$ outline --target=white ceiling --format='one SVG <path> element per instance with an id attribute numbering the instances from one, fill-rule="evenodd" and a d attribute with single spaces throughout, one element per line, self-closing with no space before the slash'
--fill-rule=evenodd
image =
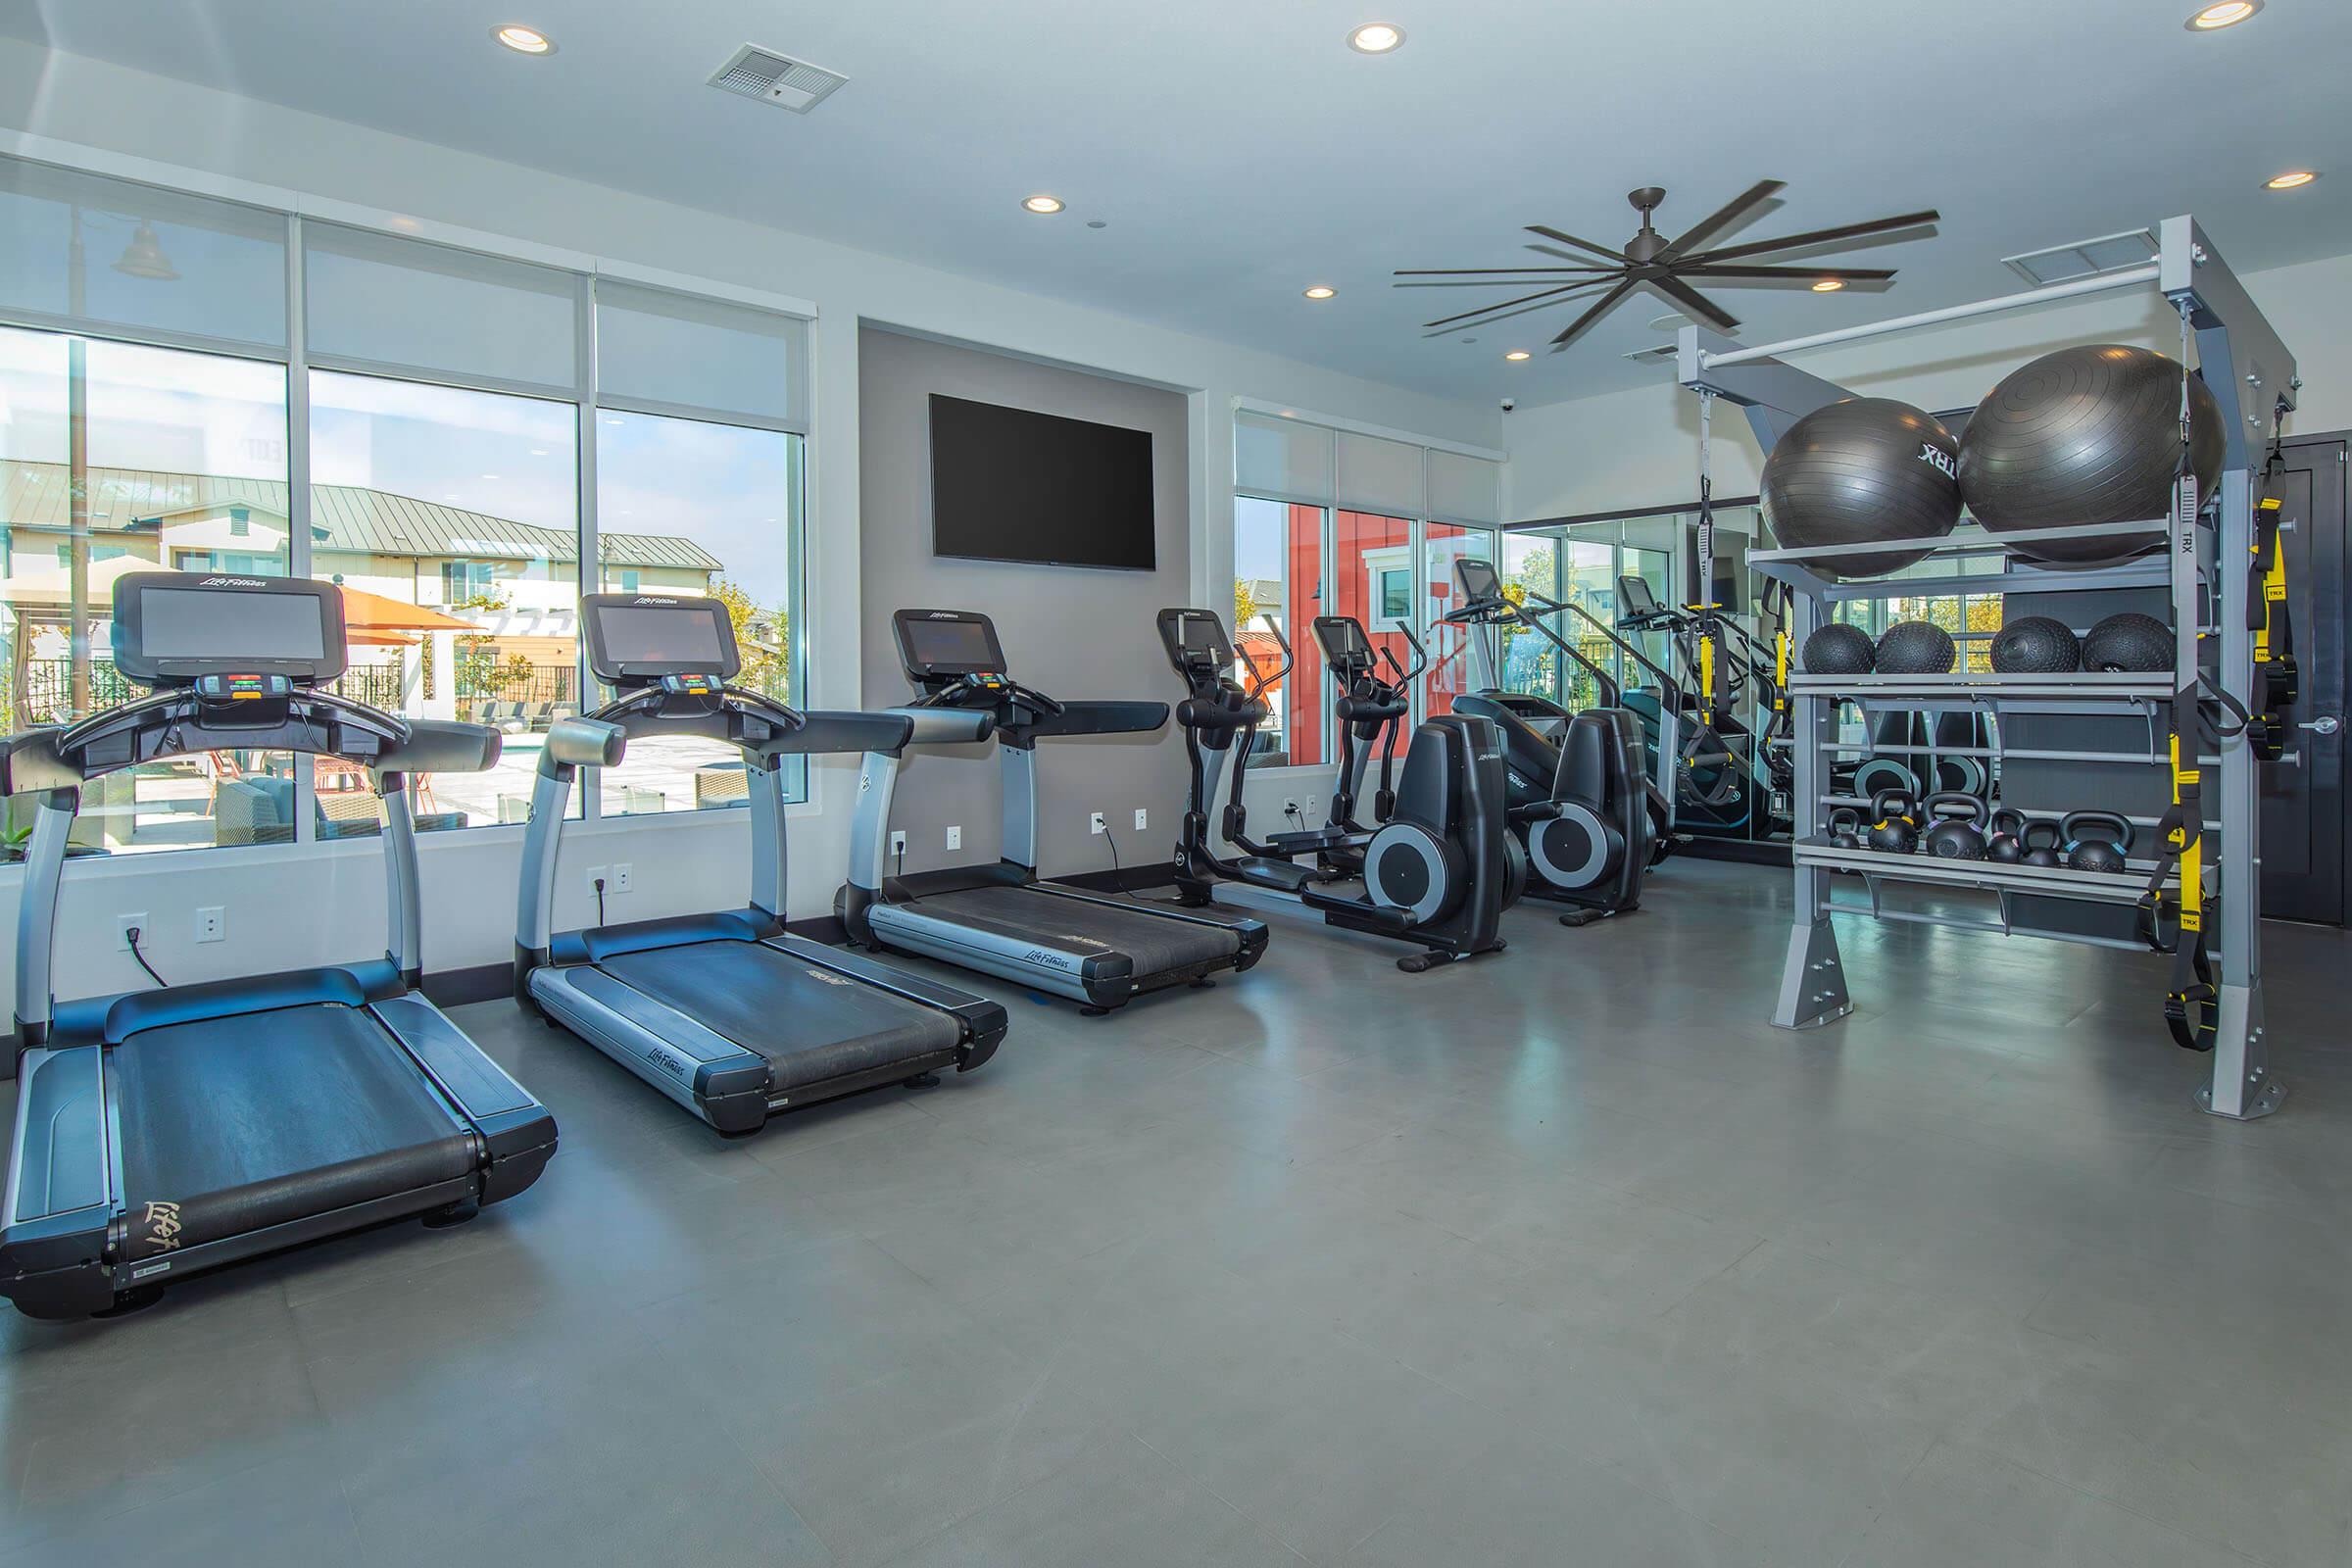
<path id="1" fill-rule="evenodd" d="M 794 7 L 747 0 L 35 0 L 0 9 L 0 27 L 56 47 L 1065 298 L 1444 395 L 1539 403 L 1629 386 L 1667 372 L 1619 358 L 1665 336 L 1644 324 L 1669 307 L 1640 296 L 1562 355 L 1543 352 L 1567 310 L 1425 342 L 1417 324 L 1489 296 L 1462 290 L 1392 290 L 1391 269 L 1549 263 L 1520 248 L 1537 220 L 1620 246 L 1636 224 L 1623 193 L 1645 183 L 1669 188 L 1659 226 L 1672 234 L 1762 176 L 1789 182 L 1781 207 L 1739 232 L 1746 240 L 1936 206 L 1945 218 L 1935 237 L 1838 254 L 1903 272 L 1883 294 L 1713 289 L 1754 340 L 1938 306 L 2020 285 L 2000 256 L 2196 213 L 2241 271 L 2352 251 L 2351 2 L 2274 0 L 2250 24 L 2210 35 L 2183 30 L 2192 0 L 1962 0 L 1940 6 L 1875 0 L 1199 0 L 1179 8 L 1126 0 L 851 0 Z M 713 91 L 705 79 L 746 40 L 846 72 L 851 82 L 807 119 Z M 1409 39 L 1394 56 L 1366 57 L 1345 47 L 1348 28 L 1369 19 L 1400 23 Z M 491 43 L 494 23 L 527 22 L 560 41 L 556 56 L 526 60 Z M 2310 190 L 2275 196 L 2260 180 L 2296 166 L 2329 172 Z M 1033 219 L 1017 207 L 1034 190 L 1062 196 L 1066 214 Z M 1299 296 L 1314 281 L 1341 291 L 1322 305 Z"/>

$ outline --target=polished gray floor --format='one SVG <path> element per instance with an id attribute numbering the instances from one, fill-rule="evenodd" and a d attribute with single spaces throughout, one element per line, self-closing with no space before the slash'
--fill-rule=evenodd
<path id="1" fill-rule="evenodd" d="M 2272 1033 L 2293 1098 L 2266 1124 L 2227 1125 L 2190 1108 L 2200 1066 L 2161 1035 L 2154 959 L 2021 941 L 1848 926 L 1845 948 L 1861 1012 L 1831 1032 L 1795 1037 L 1763 1025 L 1785 930 L 1786 873 L 1675 861 L 1640 916 L 1568 932 L 1534 905 L 1512 914 L 1509 955 L 1416 978 L 1393 970 L 1391 949 L 1284 913 L 1258 972 L 1093 1020 L 1013 995 L 1014 1033 L 994 1065 L 927 1092 L 887 1091 L 724 1143 L 583 1047 L 491 1003 L 460 1014 L 560 1115 L 564 1150 L 536 1191 L 454 1233 L 402 1226 L 187 1286 L 155 1311 L 107 1326 L 0 1326 L 0 1563 L 526 1564 L 2344 1564 L 2352 1546 L 2352 1052 L 2343 1041 L 2351 941 L 2334 932 L 2273 932 Z"/>

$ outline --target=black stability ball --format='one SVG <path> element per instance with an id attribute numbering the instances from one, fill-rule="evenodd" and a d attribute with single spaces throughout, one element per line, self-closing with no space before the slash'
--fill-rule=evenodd
<path id="1" fill-rule="evenodd" d="M 2081 646 L 2074 632 L 2063 622 L 2052 617 L 2034 615 L 2007 621 L 1991 642 L 1989 658 L 1994 672 L 2039 674 L 2072 672 L 2081 667 Z"/>
<path id="2" fill-rule="evenodd" d="M 1975 410 L 1959 445 L 1959 487 L 1972 515 L 1990 532 L 2145 520 L 2168 516 L 2180 456 L 2179 421 L 2182 370 L 2178 361 L 2154 351 L 2123 344 L 2072 346 L 2037 359 L 2005 376 Z M 2220 408 L 2201 379 L 2190 377 L 2192 466 L 2201 497 L 2213 492 L 2226 450 Z M 2160 540 L 2033 542 L 2010 547 L 2021 556 L 2062 567 L 2108 564 L 2161 545 Z"/>
<path id="3" fill-rule="evenodd" d="M 1956 662 L 1956 645 L 1946 630 L 1928 621 L 1911 620 L 1893 623 L 1880 639 L 1875 650 L 1875 662 L 1878 673 L 1904 675 L 1951 673 Z"/>
<path id="4" fill-rule="evenodd" d="M 2080 645 L 2082 668 L 2097 671 L 2156 672 L 2174 668 L 2178 650 L 2173 629 L 2161 619 L 2141 612 L 2124 612 L 2109 615 L 2092 626 Z"/>
<path id="5" fill-rule="evenodd" d="M 1956 478 L 1958 446 L 1944 426 L 1924 411 L 1894 400 L 1863 397 L 1828 405 L 1800 418 L 1778 440 L 1763 466 L 1759 491 L 1766 522 L 1783 548 L 1807 548 L 1894 539 L 1941 537 L 1955 526 L 1961 506 Z M 1826 559 L 1808 564 L 1821 575 L 1834 578 L 1872 577 L 1898 570 L 1926 557 L 1927 549 L 1913 549 Z"/>
<path id="6" fill-rule="evenodd" d="M 1800 651 L 1802 667 L 1806 673 L 1848 675 L 1870 673 L 1874 667 L 1875 648 L 1870 636 L 1859 627 L 1841 622 L 1831 622 L 1822 625 L 1809 635 Z"/>

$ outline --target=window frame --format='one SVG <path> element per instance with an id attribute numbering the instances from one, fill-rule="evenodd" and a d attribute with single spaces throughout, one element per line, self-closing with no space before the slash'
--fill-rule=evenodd
<path id="1" fill-rule="evenodd" d="M 764 428 L 794 434 L 797 527 L 789 540 L 794 671 L 810 671 L 806 605 L 814 496 L 811 450 L 815 304 L 809 300 L 415 218 L 381 209 L 321 198 L 43 138 L 22 137 L 0 149 L 0 164 L 105 184 L 148 188 L 160 202 L 196 200 L 225 206 L 284 236 L 283 344 L 226 341 L 169 327 L 97 319 L 69 319 L 0 300 L 0 325 L 93 342 L 120 342 L 267 364 L 283 370 L 286 382 L 287 574 L 313 577 L 310 371 L 319 369 L 556 401 L 573 406 L 580 430 L 574 519 L 581 563 L 594 561 L 599 518 L 595 472 L 599 408 Z M 574 383 L 568 387 L 520 386 L 464 373 L 354 361 L 308 352 L 304 258 L 309 221 L 569 274 Z M 638 295 L 650 290 L 707 307 L 728 307 L 797 323 L 797 352 L 779 364 L 795 390 L 794 418 L 600 395 L 595 359 L 597 287 L 602 281 Z M 332 851 L 340 846 L 316 835 L 312 779 L 301 773 L 294 808 L 295 847 Z M 787 813 L 807 816 L 818 808 L 809 787 L 811 769 L 788 781 Z M 601 777 L 590 770 L 575 798 L 590 824 L 599 818 Z M 584 648 L 576 655 L 575 691 L 588 691 Z M 283 853 L 287 846 L 229 847 L 235 854 Z M 519 824 L 485 824 L 474 830 L 520 832 Z M 710 812 L 673 812 L 663 818 L 694 819 Z"/>

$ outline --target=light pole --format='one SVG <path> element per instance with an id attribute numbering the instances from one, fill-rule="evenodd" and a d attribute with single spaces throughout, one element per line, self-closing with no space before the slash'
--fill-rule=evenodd
<path id="1" fill-rule="evenodd" d="M 92 707 L 89 621 L 90 520 L 87 451 L 87 339 L 77 329 L 69 334 L 69 564 L 70 670 L 69 700 L 72 718 L 85 716 Z M 152 225 L 139 219 L 125 250 L 111 270 L 130 277 L 164 281 L 177 280 L 179 275 L 164 253 Z M 86 259 L 82 209 L 76 203 L 70 208 L 69 318 L 78 324 L 86 311 Z"/>

